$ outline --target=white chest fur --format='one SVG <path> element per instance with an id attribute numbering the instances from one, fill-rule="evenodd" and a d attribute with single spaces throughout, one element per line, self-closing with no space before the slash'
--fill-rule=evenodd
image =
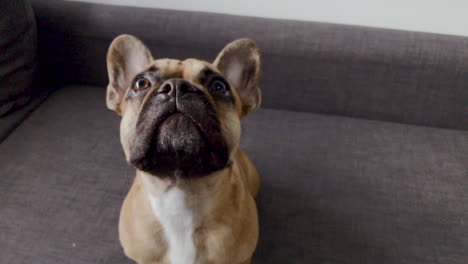
<path id="1" fill-rule="evenodd" d="M 169 247 L 169 259 L 171 264 L 194 264 L 196 256 L 196 251 L 193 240 L 193 233 L 194 229 L 193 224 L 193 212 L 187 207 L 185 194 L 179 187 L 174 187 L 160 196 L 152 195 L 149 197 L 153 211 L 163 228 Z"/>

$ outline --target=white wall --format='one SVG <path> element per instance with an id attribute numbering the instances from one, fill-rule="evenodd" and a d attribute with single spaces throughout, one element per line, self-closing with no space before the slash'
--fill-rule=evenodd
<path id="1" fill-rule="evenodd" d="M 109 4 L 164 8 L 171 9 L 204 11 L 222 13 L 267 17 L 329 22 L 347 24 L 362 25 L 389 28 L 461 35 L 468 36 L 468 0 L 319 0 L 233 0 L 229 1 L 211 0 L 75 0 L 79 1 L 96 2 Z"/>

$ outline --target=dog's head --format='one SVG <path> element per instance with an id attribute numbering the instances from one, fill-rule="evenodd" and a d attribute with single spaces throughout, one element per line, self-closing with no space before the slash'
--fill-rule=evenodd
<path id="1" fill-rule="evenodd" d="M 239 119 L 260 106 L 261 94 L 258 85 L 260 66 L 260 58 L 258 50 L 253 41 L 245 39 L 234 41 L 224 48 L 213 63 L 192 59 L 181 61 L 173 59 L 154 59 L 146 46 L 137 38 L 127 35 L 121 35 L 112 42 L 107 55 L 107 65 L 110 83 L 107 88 L 107 106 L 122 116 L 120 131 L 121 142 L 128 162 L 139 170 L 144 171 L 159 177 L 199 177 L 229 167 L 231 155 L 238 146 L 241 131 Z"/>

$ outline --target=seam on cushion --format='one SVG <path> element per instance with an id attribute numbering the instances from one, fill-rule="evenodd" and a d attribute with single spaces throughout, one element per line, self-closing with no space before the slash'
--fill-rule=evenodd
<path id="1" fill-rule="evenodd" d="M 37 102 L 35 106 L 30 109 L 25 113 L 23 117 L 22 117 L 13 124 L 9 129 L 5 131 L 5 133 L 2 138 L 1 136 L 0 139 L 0 149 L 1 147 L 1 143 L 7 139 L 18 127 L 20 127 L 23 122 L 28 119 L 33 112 L 37 109 L 49 98 L 53 91 L 46 91 L 48 92 L 43 92 L 43 94 L 39 93 L 38 94 L 31 97 L 32 98 L 36 97 L 45 96 L 38 102 Z M 31 103 L 30 101 L 29 104 Z"/>
<path id="2" fill-rule="evenodd" d="M 36 23 L 36 19 L 35 15 L 34 10 L 29 0 L 25 0 L 25 1 L 23 4 L 23 8 L 25 16 L 28 18 L 28 25 L 30 29 L 32 27 L 36 29 L 36 33 L 37 32 Z"/>
<path id="3" fill-rule="evenodd" d="M 34 58 L 25 63 L 17 66 L 11 69 L 0 76 L 0 81 L 3 79 L 8 77 L 22 70 L 30 70 L 35 68 L 37 63 L 36 63 Z"/>
<path id="4" fill-rule="evenodd" d="M 330 113 L 316 112 L 311 112 L 280 108 L 260 107 L 259 110 L 263 109 L 269 111 L 286 112 L 293 113 L 310 114 L 315 115 L 335 117 L 353 119 L 369 121 L 376 122 L 390 123 L 398 125 L 409 126 L 413 126 L 420 127 L 437 129 L 455 131 L 459 131 L 464 132 L 468 134 L 468 129 L 463 129 L 446 127 L 426 125 L 417 124 L 393 121 L 389 120 L 375 119 L 360 117 L 345 115 L 334 114 Z M 249 114 L 256 114 L 254 112 Z M 241 121 L 242 123 L 242 118 Z"/>
<path id="5" fill-rule="evenodd" d="M 7 42 L 3 43 L 0 43 L 0 47 L 3 49 L 9 48 L 9 47 L 14 45 L 19 39 L 24 37 L 24 36 L 29 33 L 30 29 L 31 28 L 27 27 L 25 29 L 15 34 L 16 35 L 12 38 L 9 38 Z"/>

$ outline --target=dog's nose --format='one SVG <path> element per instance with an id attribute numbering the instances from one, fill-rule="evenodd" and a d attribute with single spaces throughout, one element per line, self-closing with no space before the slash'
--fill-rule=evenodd
<path id="1" fill-rule="evenodd" d="M 181 96 L 182 94 L 189 93 L 193 93 L 197 92 L 197 88 L 189 82 L 183 79 L 179 78 L 175 78 L 167 80 L 158 88 L 157 93 L 160 94 L 166 94 L 172 97 Z"/>

